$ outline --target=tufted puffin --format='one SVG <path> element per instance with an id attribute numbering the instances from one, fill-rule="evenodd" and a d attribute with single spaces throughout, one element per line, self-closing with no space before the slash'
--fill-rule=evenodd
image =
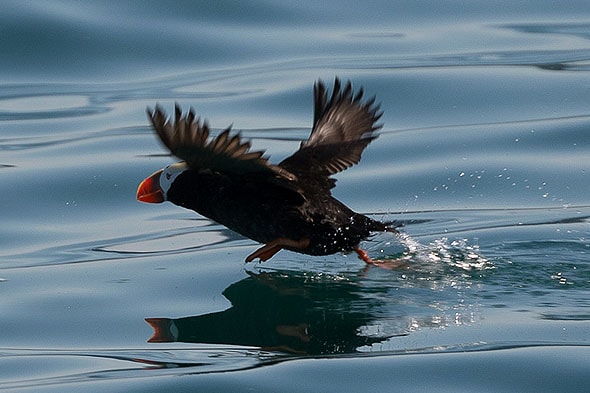
<path id="1" fill-rule="evenodd" d="M 231 126 L 211 138 L 208 122 L 197 117 L 191 108 L 184 116 L 180 107 L 175 104 L 175 117 L 173 123 L 158 105 L 152 110 L 148 108 L 148 116 L 155 131 L 163 145 L 175 156 L 183 160 L 156 172 L 141 182 L 137 191 L 137 199 L 142 202 L 159 203 L 166 201 L 194 211 L 264 245 L 246 257 L 246 263 L 255 260 L 266 261 L 282 249 L 310 255 L 326 255 L 338 252 L 356 252 L 360 258 L 370 265 L 376 262 L 358 244 L 377 231 L 397 232 L 393 223 L 383 223 L 353 211 L 330 194 L 336 182 L 331 176 L 358 163 L 365 148 L 377 137 L 375 132 L 383 126 L 376 123 L 382 115 L 374 97 L 364 101 L 362 87 L 355 93 L 350 81 L 344 85 L 336 77 L 330 97 L 324 84 L 320 79 L 314 86 L 314 118 L 311 134 L 295 153 L 276 164 L 270 163 L 262 151 L 252 151 L 249 141 L 243 141 L 240 134 L 230 134 Z"/>

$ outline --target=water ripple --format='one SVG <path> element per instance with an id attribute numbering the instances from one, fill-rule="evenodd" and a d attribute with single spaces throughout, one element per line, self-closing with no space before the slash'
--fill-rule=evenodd
<path id="1" fill-rule="evenodd" d="M 458 353 L 488 353 L 492 355 L 499 351 L 531 349 L 564 349 L 568 348 L 589 349 L 588 343 L 531 342 L 506 341 L 489 343 L 477 342 L 458 345 L 445 345 L 419 348 L 411 350 L 400 350 L 350 355 L 303 357 L 243 348 L 218 346 L 209 348 L 169 349 L 150 350 L 146 349 L 84 350 L 18 349 L 0 348 L 0 364 L 18 365 L 30 370 L 41 364 L 46 367 L 44 372 L 37 372 L 34 378 L 17 374 L 0 376 L 0 390 L 8 390 L 57 386 L 64 388 L 80 383 L 103 381 L 118 381 L 179 376 L 222 373 L 250 370 L 261 367 L 273 366 L 280 363 L 307 359 L 326 360 L 349 359 L 361 362 L 370 359 L 393 359 L 400 356 L 429 355 L 440 355 Z M 52 367 L 46 368 L 50 361 Z"/>

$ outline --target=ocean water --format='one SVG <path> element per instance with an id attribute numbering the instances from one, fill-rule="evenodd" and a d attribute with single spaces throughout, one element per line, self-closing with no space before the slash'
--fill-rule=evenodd
<path id="1" fill-rule="evenodd" d="M 0 299 L 0 391 L 197 391 L 340 392 L 345 391 L 586 392 L 590 382 L 590 9 L 585 1 L 325 2 L 132 2 L 4 1 L 0 15 Z M 139 180 L 175 160 L 157 142 L 144 111 L 158 102 L 170 112 L 175 102 L 207 118 L 216 133 L 230 124 L 277 162 L 292 153 L 309 134 L 312 120 L 312 84 L 321 77 L 329 86 L 336 75 L 381 101 L 383 130 L 365 152 L 361 164 L 339 174 L 334 194 L 352 208 L 376 218 L 404 222 L 400 236 L 378 234 L 362 244 L 373 258 L 398 256 L 404 263 L 396 269 L 369 267 L 352 255 L 309 256 L 283 251 L 267 262 L 244 264 L 244 257 L 260 246 L 192 212 L 169 204 L 145 206 L 134 199 Z"/>

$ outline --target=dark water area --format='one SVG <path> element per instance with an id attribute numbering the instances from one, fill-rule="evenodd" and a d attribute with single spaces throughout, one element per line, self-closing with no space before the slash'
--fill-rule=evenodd
<path id="1" fill-rule="evenodd" d="M 585 392 L 590 384 L 590 16 L 586 2 L 328 2 L 141 2 L 7 2 L 0 14 L 0 219 L 0 391 L 55 391 L 382 391 Z M 208 119 L 215 135 L 230 124 L 277 162 L 291 154 L 309 134 L 313 117 L 312 86 L 321 77 L 329 86 L 336 75 L 381 101 L 383 129 L 355 167 L 338 174 L 334 195 L 353 209 L 380 220 L 404 222 L 400 235 L 378 234 L 362 244 L 372 258 L 397 257 L 404 263 L 394 270 L 368 266 L 351 253 L 316 257 L 282 251 L 264 264 L 243 262 L 260 245 L 188 210 L 170 204 L 142 205 L 134 198 L 139 180 L 175 161 L 157 142 L 144 111 L 158 103 L 170 112 L 176 102 Z"/>

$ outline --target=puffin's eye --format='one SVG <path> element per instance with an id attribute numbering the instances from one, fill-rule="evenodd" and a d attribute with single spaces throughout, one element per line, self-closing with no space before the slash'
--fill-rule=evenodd
<path id="1" fill-rule="evenodd" d="M 171 176 L 171 173 L 168 172 L 165 174 L 166 180 L 170 180 Z"/>

